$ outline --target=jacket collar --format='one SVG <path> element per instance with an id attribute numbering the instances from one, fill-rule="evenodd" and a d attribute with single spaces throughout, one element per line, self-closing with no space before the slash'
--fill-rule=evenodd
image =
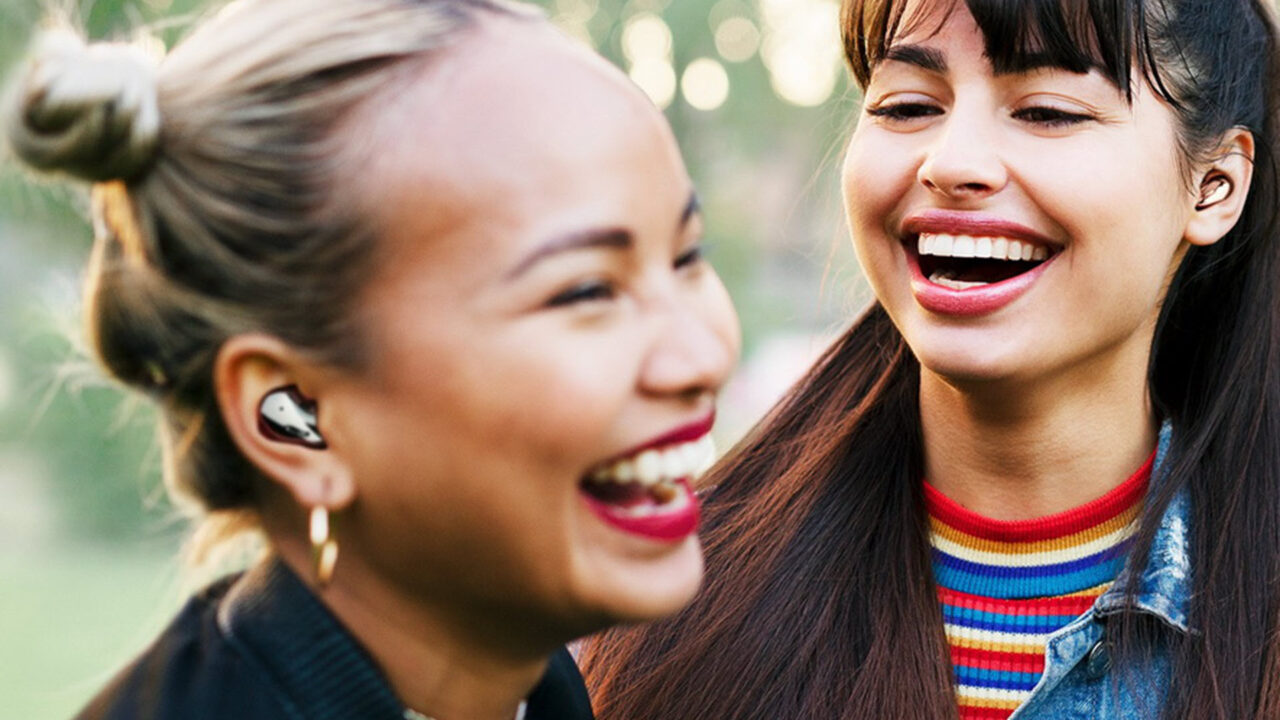
<path id="1" fill-rule="evenodd" d="M 248 571 L 233 584 L 218 610 L 218 627 L 225 637 L 255 669 L 280 689 L 281 698 L 295 717 L 310 720 L 402 720 L 409 715 L 373 659 L 305 584 L 281 561 L 274 557 Z M 571 655 L 562 648 L 551 656 L 544 676 L 528 697 L 526 720 L 592 720 L 593 715 L 583 681 Z"/>
<path id="2" fill-rule="evenodd" d="M 1188 619 L 1191 590 L 1191 568 L 1188 530 L 1189 508 L 1188 492 L 1184 488 L 1177 493 L 1164 512 L 1136 586 L 1134 605 L 1139 609 L 1154 615 L 1170 626 L 1186 633 L 1195 632 L 1190 628 Z M 1095 605 L 1094 614 L 1103 616 L 1124 610 L 1126 590 L 1136 568 L 1131 563 L 1121 574 L 1111 588 L 1101 596 Z M 1152 475 L 1153 488 L 1165 479 L 1168 469 L 1164 463 L 1172 436 L 1172 426 L 1166 421 L 1161 428 Z"/>
<path id="3" fill-rule="evenodd" d="M 226 638 L 251 663 L 275 682 L 297 717 L 319 720 L 366 718 L 373 720 L 402 720 L 405 709 L 372 659 L 292 571 L 275 557 L 251 569 L 234 584 L 218 611 L 218 626 Z"/>

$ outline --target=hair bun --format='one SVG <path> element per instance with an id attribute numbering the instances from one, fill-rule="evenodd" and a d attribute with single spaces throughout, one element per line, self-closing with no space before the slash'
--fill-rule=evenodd
<path id="1" fill-rule="evenodd" d="M 40 34 L 24 72 L 18 77 L 6 115 L 6 130 L 14 153 L 36 169 L 63 172 L 91 181 L 135 178 L 149 166 L 155 154 L 160 128 L 155 63 L 138 47 L 125 44 L 87 44 L 70 30 L 56 29 Z"/>

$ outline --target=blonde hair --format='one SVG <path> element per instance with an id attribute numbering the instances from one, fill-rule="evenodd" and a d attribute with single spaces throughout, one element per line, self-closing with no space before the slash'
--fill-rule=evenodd
<path id="1" fill-rule="evenodd" d="M 86 290 L 86 325 L 94 352 L 112 377 L 153 397 L 161 409 L 166 483 L 171 495 L 202 510 L 208 522 L 201 535 L 206 546 L 218 538 L 210 527 L 242 528 L 253 512 L 258 474 L 231 442 L 216 405 L 211 366 L 225 339 L 247 331 L 272 334 L 321 363 L 358 368 L 365 354 L 350 304 L 373 270 L 373 232 L 360 216 L 350 187 L 360 181 L 350 163 L 352 139 L 342 124 L 364 105 L 393 86 L 412 60 L 426 60 L 457 39 L 481 12 L 529 17 L 535 13 L 499 0 L 238 0 L 204 23 L 162 60 L 148 54 L 140 44 L 87 44 L 70 29 L 52 29 L 39 36 L 4 111 L 5 130 L 14 154 L 36 169 L 92 181 L 95 237 Z"/>

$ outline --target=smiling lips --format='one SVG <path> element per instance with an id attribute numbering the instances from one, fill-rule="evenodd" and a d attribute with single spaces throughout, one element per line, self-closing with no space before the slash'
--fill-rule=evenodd
<path id="1" fill-rule="evenodd" d="M 1058 255 L 1058 249 L 1021 226 L 994 219 L 955 213 L 929 213 L 907 222 L 906 230 L 914 235 L 908 237 L 906 246 L 908 262 L 912 275 L 912 290 L 918 303 L 927 310 L 940 314 L 958 316 L 977 316 L 994 312 L 1010 304 L 1029 290 Z"/>
<path id="2" fill-rule="evenodd" d="M 598 467 L 581 483 L 580 489 L 587 506 L 605 523 L 623 532 L 659 541 L 678 541 L 696 532 L 700 506 L 688 483 L 710 467 L 715 458 L 715 448 L 709 433 L 713 418 L 709 417 L 703 421 L 679 430 Z"/>

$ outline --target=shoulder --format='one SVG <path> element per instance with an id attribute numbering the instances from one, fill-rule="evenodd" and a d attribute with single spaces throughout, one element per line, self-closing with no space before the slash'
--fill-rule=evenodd
<path id="1" fill-rule="evenodd" d="M 149 720 L 235 718 L 245 720 L 256 718 L 290 718 L 289 714 L 268 682 L 256 672 L 227 640 L 218 623 L 218 609 L 235 579 L 228 578 L 218 582 L 191 598 L 171 623 L 142 654 L 123 670 L 77 715 L 75 720 Z"/>
<path id="2" fill-rule="evenodd" d="M 529 697 L 526 720 L 594 720 L 590 703 L 583 679 L 571 654 L 564 648 L 552 656 L 542 680 Z"/>

